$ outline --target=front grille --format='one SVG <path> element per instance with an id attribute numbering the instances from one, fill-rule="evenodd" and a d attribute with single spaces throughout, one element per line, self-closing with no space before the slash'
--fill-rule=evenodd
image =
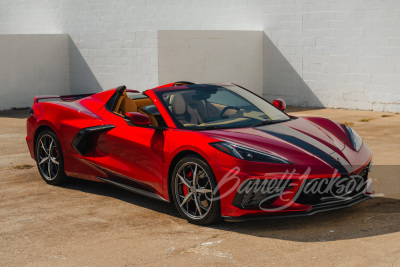
<path id="1" fill-rule="evenodd" d="M 237 207 L 243 209 L 254 209 L 267 208 L 287 189 L 294 188 L 290 185 L 293 180 L 286 180 L 284 179 L 280 180 L 258 179 L 250 179 L 243 182 L 239 188 L 237 194 L 236 194 L 232 204 Z"/>
<path id="2" fill-rule="evenodd" d="M 366 187 L 367 189 L 368 171 L 369 167 L 365 167 L 356 174 L 349 177 L 327 178 L 308 179 L 304 180 L 300 188 L 291 201 L 296 203 L 310 205 L 314 206 L 334 202 L 348 201 L 352 198 L 357 198 L 364 194 Z M 295 188 L 290 184 L 298 182 L 298 180 L 282 179 L 249 179 L 242 183 L 237 192 L 232 203 L 235 206 L 242 209 L 252 209 L 269 208 L 281 195 L 285 190 Z"/>
<path id="3" fill-rule="evenodd" d="M 339 200 L 343 200 L 357 196 L 364 193 L 367 186 L 368 172 L 368 166 L 356 174 L 349 177 L 326 178 L 314 179 L 305 180 L 302 185 L 298 192 L 294 198 L 293 201 L 300 204 L 317 205 L 328 201 Z"/>

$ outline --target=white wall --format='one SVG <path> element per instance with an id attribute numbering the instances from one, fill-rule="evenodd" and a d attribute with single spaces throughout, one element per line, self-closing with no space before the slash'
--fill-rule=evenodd
<path id="1" fill-rule="evenodd" d="M 264 75 L 265 96 L 270 99 L 281 95 L 291 104 L 340 108 L 365 109 L 370 110 L 400 112 L 400 0 L 345 0 L 322 1 L 300 0 L 292 3 L 287 9 L 278 7 L 268 10 L 271 14 L 265 24 L 265 37 L 264 56 L 269 64 L 265 64 Z M 268 54 L 274 55 L 268 59 Z"/>
<path id="2" fill-rule="evenodd" d="M 31 106 L 36 95 L 47 94 L 61 95 L 70 93 L 69 74 L 68 35 L 0 35 L 0 109 L 7 109 Z"/>
<path id="3" fill-rule="evenodd" d="M 159 68 L 158 77 L 159 84 L 163 84 L 184 79 L 195 83 L 208 82 L 229 82 L 238 84 L 250 89 L 262 96 L 263 92 L 263 31 L 184 31 L 158 31 L 158 64 Z"/>
<path id="4" fill-rule="evenodd" d="M 33 33 L 69 33 L 88 68 L 76 73 L 77 81 L 84 80 L 86 71 L 93 72 L 95 80 L 104 89 L 124 84 L 131 88 L 142 90 L 158 85 L 158 63 L 157 30 L 264 30 L 264 96 L 270 99 L 282 95 L 290 104 L 316 106 L 368 109 L 400 112 L 400 0 L 394 0 L 190 0 L 143 0 L 121 1 L 97 0 L 90 1 L 72 0 L 1 0 L 0 5 L 0 34 Z M 82 91 L 80 83 L 71 84 L 72 92 Z M 83 87 L 96 87 L 94 80 L 89 79 Z"/>

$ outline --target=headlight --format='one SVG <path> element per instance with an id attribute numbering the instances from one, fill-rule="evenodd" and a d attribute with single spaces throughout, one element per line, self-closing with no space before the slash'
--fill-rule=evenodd
<path id="1" fill-rule="evenodd" d="M 263 162 L 271 163 L 286 164 L 293 164 L 287 160 L 271 154 L 240 145 L 228 142 L 220 142 L 210 143 L 210 145 L 219 150 L 227 154 L 237 158 L 250 161 Z"/>
<path id="2" fill-rule="evenodd" d="M 361 147 L 363 142 L 360 136 L 350 127 L 346 125 L 344 125 L 349 136 L 351 142 L 354 148 L 357 152 L 359 151 Z"/>

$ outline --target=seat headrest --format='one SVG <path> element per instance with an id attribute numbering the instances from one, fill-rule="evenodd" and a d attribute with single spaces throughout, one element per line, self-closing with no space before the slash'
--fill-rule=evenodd
<path id="1" fill-rule="evenodd" d="M 186 102 L 184 98 L 181 94 L 171 95 L 171 103 L 172 111 L 177 115 L 183 115 L 186 111 Z"/>

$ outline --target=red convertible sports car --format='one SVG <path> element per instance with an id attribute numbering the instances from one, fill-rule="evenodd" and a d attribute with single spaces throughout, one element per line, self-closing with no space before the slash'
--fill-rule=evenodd
<path id="1" fill-rule="evenodd" d="M 368 177 L 372 153 L 356 132 L 349 127 L 324 118 L 314 117 L 293 117 L 284 112 L 286 105 L 282 99 L 275 100 L 272 104 L 248 90 L 234 84 L 195 84 L 188 82 L 177 82 L 140 92 L 128 89 L 124 86 L 94 94 L 66 96 L 39 96 L 35 98 L 27 123 L 27 143 L 32 157 L 36 160 L 39 173 L 46 182 L 54 185 L 64 182 L 69 176 L 109 183 L 137 193 L 164 201 L 173 202 L 180 214 L 191 223 L 208 224 L 223 218 L 227 220 L 303 215 L 350 206 L 370 198 L 373 194 Z"/>

